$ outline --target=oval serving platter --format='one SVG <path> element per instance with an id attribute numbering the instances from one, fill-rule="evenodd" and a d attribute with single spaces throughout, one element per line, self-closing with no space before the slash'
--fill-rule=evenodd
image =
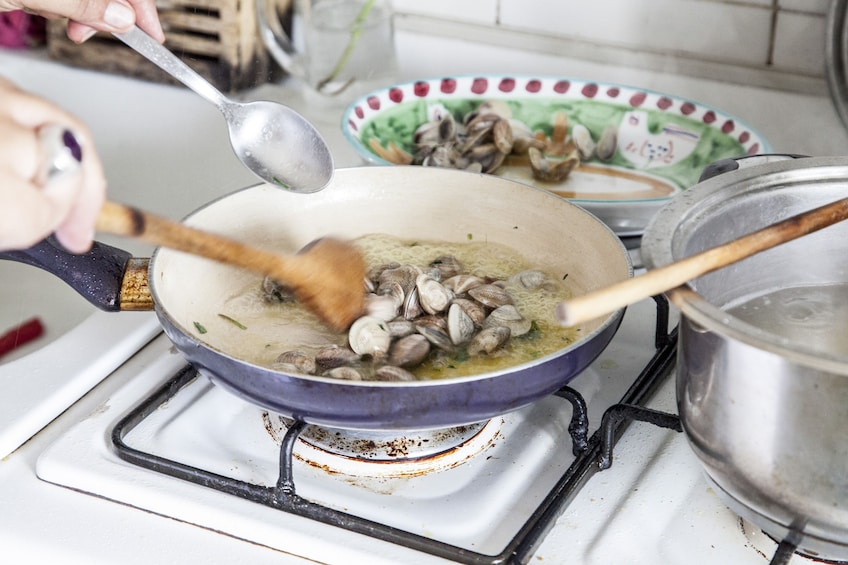
<path id="1" fill-rule="evenodd" d="M 676 194 L 695 184 L 705 166 L 720 159 L 770 152 L 770 145 L 755 130 L 740 120 L 717 109 L 689 100 L 640 88 L 565 78 L 496 75 L 453 77 L 413 81 L 376 90 L 355 100 L 346 110 L 342 119 L 342 133 L 367 163 L 381 165 L 399 164 L 392 152 L 399 150 L 409 155 L 416 151 L 412 137 L 418 127 L 449 111 L 458 122 L 487 100 L 505 101 L 513 117 L 525 124 L 537 135 L 551 140 L 556 136 L 555 125 L 565 115 L 569 139 L 573 126 L 580 123 L 587 128 L 596 143 L 610 125 L 616 130 L 614 153 L 605 161 L 595 156 L 583 161 L 563 181 L 551 182 L 536 179 L 526 160 L 508 157 L 494 174 L 546 189 L 566 198 L 594 214 L 621 236 L 640 235 L 656 211 Z"/>

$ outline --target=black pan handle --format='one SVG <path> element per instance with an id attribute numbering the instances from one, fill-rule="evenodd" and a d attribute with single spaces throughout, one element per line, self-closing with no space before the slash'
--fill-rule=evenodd
<path id="1" fill-rule="evenodd" d="M 97 242 L 95 242 L 89 252 L 82 254 L 74 254 L 67 251 L 51 237 L 44 240 L 25 250 L 7 251 L 0 251 L 0 259 L 11 260 L 31 265 L 46 271 L 58 277 L 69 285 L 78 293 L 99 309 L 106 311 L 120 311 L 121 293 L 125 269 L 132 256 L 129 252 Z"/>

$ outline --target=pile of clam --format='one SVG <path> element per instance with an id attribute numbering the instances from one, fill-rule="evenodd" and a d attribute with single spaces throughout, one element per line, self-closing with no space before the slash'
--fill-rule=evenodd
<path id="1" fill-rule="evenodd" d="M 348 333 L 348 347 L 329 345 L 313 354 L 302 351 L 287 351 L 278 356 L 272 368 L 287 372 L 322 375 L 349 380 L 413 381 L 417 379 L 412 370 L 423 363 L 453 362 L 478 356 L 498 355 L 511 339 L 528 334 L 534 327 L 533 321 L 522 317 L 507 289 L 514 284 L 530 290 L 549 288 L 552 283 L 540 270 L 524 270 L 504 280 L 496 280 L 465 273 L 456 257 L 448 255 L 437 258 L 425 269 L 409 264 L 390 263 L 371 269 L 366 278 L 366 313 L 352 324 Z M 279 299 L 279 289 L 269 287 L 266 279 L 266 291 Z"/>
<path id="2" fill-rule="evenodd" d="M 502 101 L 486 101 L 458 122 L 450 112 L 442 108 L 432 113 L 432 119 L 417 128 L 413 140 L 415 151 L 411 154 L 393 144 L 385 149 L 372 138 L 371 147 L 381 157 L 395 164 L 408 164 L 462 169 L 491 174 L 506 163 L 515 166 L 527 163 L 536 179 L 549 182 L 563 181 L 579 165 L 595 157 L 603 161 L 611 160 L 617 148 L 617 128 L 613 125 L 606 127 L 596 141 L 587 127 L 576 123 L 569 129 L 568 116 L 563 112 L 558 112 L 554 117 L 552 134 L 548 136 L 539 131 L 535 132 L 523 122 L 514 118 L 508 105 Z"/>

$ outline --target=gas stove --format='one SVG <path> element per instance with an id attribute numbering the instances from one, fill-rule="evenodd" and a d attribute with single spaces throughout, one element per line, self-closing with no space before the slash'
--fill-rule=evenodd
<path id="1" fill-rule="evenodd" d="M 707 563 L 726 558 L 735 563 L 783 562 L 776 543 L 726 508 L 705 481 L 686 444 L 675 415 L 673 376 L 676 334 L 669 326 L 668 306 L 663 299 L 643 301 L 629 308 L 616 338 L 593 365 L 561 391 L 530 406 L 480 424 L 449 430 L 388 435 L 317 428 L 276 416 L 235 397 L 197 375 L 160 335 L 110 378 L 123 383 L 107 400 L 60 436 L 37 458 L 36 475 L 44 482 L 189 524 L 267 549 L 269 555 L 305 563 L 526 563 L 540 561 L 555 563 Z"/>

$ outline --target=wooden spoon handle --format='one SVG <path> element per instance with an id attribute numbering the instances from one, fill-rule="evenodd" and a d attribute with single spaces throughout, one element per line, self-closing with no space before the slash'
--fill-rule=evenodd
<path id="1" fill-rule="evenodd" d="M 291 258 L 262 250 L 225 237 L 191 227 L 123 204 L 107 201 L 101 210 L 96 225 L 97 230 L 123 236 L 137 238 L 158 246 L 162 246 L 245 268 L 261 274 L 269 275 L 281 281 L 289 282 L 293 273 Z"/>
<path id="2" fill-rule="evenodd" d="M 583 295 L 557 305 L 556 317 L 563 326 L 573 326 L 608 314 L 642 299 L 657 295 L 681 285 L 698 277 L 768 249 L 816 231 L 848 218 L 848 197 L 841 200 L 804 212 L 732 241 L 722 244 L 668 265 L 649 271 L 644 274 Z"/>

